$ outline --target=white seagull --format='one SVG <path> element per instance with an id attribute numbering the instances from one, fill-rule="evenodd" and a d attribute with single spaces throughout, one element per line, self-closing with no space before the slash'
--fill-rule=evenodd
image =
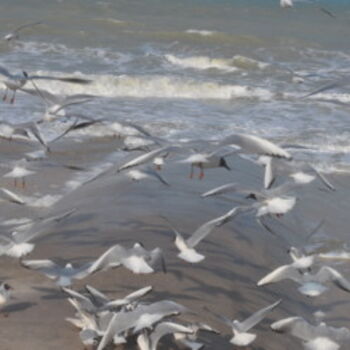
<path id="1" fill-rule="evenodd" d="M 288 333 L 297 338 L 303 341 L 304 349 L 307 350 L 338 350 L 342 344 L 348 344 L 350 340 L 350 330 L 344 327 L 338 328 L 332 327 L 323 322 L 322 322 L 315 326 L 309 323 L 301 317 L 296 316 L 283 319 L 275 322 L 271 324 L 271 329 L 279 333 Z"/>
<path id="2" fill-rule="evenodd" d="M 50 260 L 46 259 L 47 260 L 21 260 L 21 265 L 27 268 L 32 270 L 36 270 L 42 273 L 51 279 L 55 280 L 57 285 L 61 287 L 66 287 L 71 285 L 73 279 L 82 279 L 86 277 L 91 274 L 90 269 L 92 262 L 87 263 L 77 268 L 72 265 L 71 263 L 67 263 L 65 266 L 61 266 Z"/>
<path id="3" fill-rule="evenodd" d="M 300 293 L 310 297 L 315 297 L 320 295 L 328 289 L 323 283 L 330 281 L 338 287 L 346 292 L 350 292 L 350 282 L 344 278 L 344 276 L 334 269 L 328 266 L 323 266 L 314 274 L 307 272 L 301 272 L 297 265 L 290 264 L 292 265 L 284 265 L 277 268 L 257 282 L 258 287 L 268 284 L 288 279 L 290 279 L 301 285 L 298 289 Z"/>
<path id="4" fill-rule="evenodd" d="M 185 261 L 193 263 L 197 263 L 204 260 L 205 256 L 197 252 L 194 248 L 208 235 L 217 227 L 222 225 L 227 222 L 231 220 L 240 213 L 241 209 L 240 207 L 236 207 L 225 214 L 219 217 L 209 221 L 200 226 L 189 238 L 185 239 L 169 222 L 165 217 L 163 217 L 167 222 L 173 231 L 175 235 L 175 244 L 179 251 L 178 257 Z"/>
<path id="5" fill-rule="evenodd" d="M 7 101 L 7 96 L 8 90 L 12 90 L 13 94 L 10 100 L 10 103 L 14 103 L 15 99 L 16 91 L 24 86 L 28 81 L 41 80 L 53 80 L 71 83 L 84 84 L 91 83 L 91 80 L 79 78 L 71 77 L 58 77 L 41 75 L 30 75 L 25 71 L 20 72 L 22 73 L 16 74 L 12 74 L 4 67 L 0 65 L 0 75 L 4 77 L 2 81 L 6 88 L 5 93 L 3 97 L 3 101 Z"/>
<path id="6" fill-rule="evenodd" d="M 263 320 L 269 313 L 281 303 L 281 300 L 280 300 L 259 310 L 243 321 L 241 322 L 237 320 L 231 320 L 223 316 L 215 314 L 218 318 L 224 321 L 228 326 L 232 327 L 233 335 L 230 341 L 233 344 L 237 346 L 247 346 L 255 340 L 257 335 L 253 333 L 247 332 Z"/>
<path id="7" fill-rule="evenodd" d="M 42 22 L 32 22 L 34 23 L 30 23 L 24 24 L 16 28 L 11 32 L 5 35 L 2 39 L 9 42 L 10 41 L 19 39 L 19 34 L 23 29 L 36 26 L 42 24 Z"/>

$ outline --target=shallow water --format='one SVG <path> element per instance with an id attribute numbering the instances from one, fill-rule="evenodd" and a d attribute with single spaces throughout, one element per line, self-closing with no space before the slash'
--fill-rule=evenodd
<path id="1" fill-rule="evenodd" d="M 135 121 L 159 134 L 171 137 L 219 137 L 235 131 L 242 131 L 270 137 L 281 142 L 298 143 L 314 149 L 302 151 L 300 157 L 308 159 L 325 171 L 348 170 L 348 154 L 349 147 L 348 106 L 324 102 L 329 99 L 348 103 L 350 96 L 346 88 L 322 93 L 315 99 L 299 99 L 306 93 L 332 79 L 349 74 L 350 50 L 348 39 L 350 8 L 346 1 L 296 2 L 294 9 L 281 9 L 276 1 L 155 1 L 23 1 L 2 1 L 0 6 L 1 32 L 6 33 L 19 24 L 42 20 L 42 25 L 24 30 L 19 41 L 12 44 L 2 43 L 0 47 L 1 57 L 0 63 L 13 72 L 21 70 L 61 75 L 69 73 L 91 78 L 95 81 L 90 87 L 46 82 L 38 85 L 53 92 L 65 94 L 82 93 L 95 94 L 102 97 L 86 106 L 75 107 L 77 111 L 93 116 Z M 43 104 L 31 96 L 19 96 L 15 107 L 3 104 L 1 119 L 16 121 L 30 120 L 41 117 Z M 311 75 L 303 84 L 293 83 L 290 70 L 303 76 Z M 334 19 L 321 11 L 323 7 L 335 14 Z"/>

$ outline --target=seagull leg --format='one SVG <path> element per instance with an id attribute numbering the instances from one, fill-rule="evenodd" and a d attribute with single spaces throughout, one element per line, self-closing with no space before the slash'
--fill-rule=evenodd
<path id="1" fill-rule="evenodd" d="M 14 187 L 17 187 L 17 178 L 14 178 Z"/>
<path id="2" fill-rule="evenodd" d="M 25 179 L 26 178 L 22 177 L 22 187 L 24 190 L 26 186 Z"/>
<path id="3" fill-rule="evenodd" d="M 204 171 L 202 163 L 199 164 L 200 172 L 198 179 L 199 178 L 201 181 L 204 177 Z"/>
<path id="4" fill-rule="evenodd" d="M 192 163 L 191 165 L 191 169 L 189 177 L 191 180 L 193 177 L 194 167 Z"/>
<path id="5" fill-rule="evenodd" d="M 14 104 L 15 100 L 16 90 L 14 90 L 12 97 L 10 101 L 11 104 Z"/>
<path id="6" fill-rule="evenodd" d="M 5 91 L 4 95 L 2 99 L 4 100 L 2 101 L 6 101 L 8 92 L 8 88 L 6 88 Z"/>

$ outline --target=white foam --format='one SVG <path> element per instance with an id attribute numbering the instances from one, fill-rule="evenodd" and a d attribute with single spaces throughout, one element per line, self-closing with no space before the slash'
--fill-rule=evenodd
<path id="1" fill-rule="evenodd" d="M 263 88 L 238 85 L 221 84 L 216 82 L 207 81 L 201 82 L 193 79 L 175 76 L 145 75 L 139 76 L 121 75 L 117 76 L 111 75 L 92 75 L 84 76 L 79 72 L 75 72 L 74 76 L 93 79 L 93 83 L 88 85 L 70 84 L 54 81 L 36 81 L 40 88 L 45 89 L 53 93 L 65 95 L 78 94 L 90 94 L 107 97 L 159 98 L 201 99 L 217 99 L 228 100 L 234 98 L 254 98 L 262 100 L 269 100 L 273 98 L 275 94 L 268 90 Z M 46 72 L 40 71 L 36 74 L 53 74 L 56 76 L 62 76 L 62 73 Z"/>
<path id="2" fill-rule="evenodd" d="M 200 70 L 212 69 L 213 68 L 221 70 L 230 72 L 237 71 L 237 68 L 232 66 L 232 59 L 228 59 L 212 58 L 204 56 L 184 57 L 185 58 L 175 56 L 170 54 L 164 56 L 169 62 L 175 65 L 185 68 L 192 68 Z"/>
<path id="3" fill-rule="evenodd" d="M 204 30 L 193 29 L 189 29 L 185 31 L 186 33 L 191 34 L 195 34 L 203 36 L 210 36 L 216 33 L 214 32 L 216 31 Z"/>

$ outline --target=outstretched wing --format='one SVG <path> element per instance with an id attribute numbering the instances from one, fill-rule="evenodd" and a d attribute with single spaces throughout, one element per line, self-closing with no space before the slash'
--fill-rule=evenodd
<path id="1" fill-rule="evenodd" d="M 240 331 L 245 332 L 249 331 L 249 330 L 264 319 L 269 312 L 270 312 L 281 303 L 282 300 L 279 300 L 274 303 L 266 307 L 259 310 L 242 322 L 239 323 L 239 325 Z"/>

